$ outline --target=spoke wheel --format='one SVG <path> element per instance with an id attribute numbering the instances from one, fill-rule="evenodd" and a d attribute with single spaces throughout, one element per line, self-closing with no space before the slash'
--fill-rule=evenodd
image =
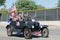
<path id="1" fill-rule="evenodd" d="M 26 39 L 31 39 L 32 38 L 31 31 L 30 29 L 25 28 L 24 31 L 24 35 Z"/>
<path id="2" fill-rule="evenodd" d="M 9 36 L 13 35 L 12 34 L 11 28 L 8 28 L 7 31 L 7 35 Z"/>
<path id="3" fill-rule="evenodd" d="M 42 33 L 43 38 L 44 37 L 48 37 L 49 33 L 48 29 L 47 28 L 43 28 Z"/>

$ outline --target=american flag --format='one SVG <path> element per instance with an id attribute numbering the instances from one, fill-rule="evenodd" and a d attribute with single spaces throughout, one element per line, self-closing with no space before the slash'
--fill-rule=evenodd
<path id="1" fill-rule="evenodd" d="M 16 11 L 16 7 L 13 3 L 13 5 L 10 11 L 11 13 L 15 13 Z"/>

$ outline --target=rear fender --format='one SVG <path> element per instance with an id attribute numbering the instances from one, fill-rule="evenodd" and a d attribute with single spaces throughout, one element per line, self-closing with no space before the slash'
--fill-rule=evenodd
<path id="1" fill-rule="evenodd" d="M 32 29 L 30 27 L 26 26 L 24 26 L 23 31 L 26 27 L 28 29 Z"/>
<path id="2" fill-rule="evenodd" d="M 6 29 L 9 28 L 9 24 L 8 26 L 7 24 Z"/>

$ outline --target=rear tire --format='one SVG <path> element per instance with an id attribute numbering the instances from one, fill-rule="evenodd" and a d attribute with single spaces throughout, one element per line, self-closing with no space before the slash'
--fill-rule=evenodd
<path id="1" fill-rule="evenodd" d="M 26 28 L 25 27 L 24 32 L 25 39 L 32 39 L 31 29 Z"/>
<path id="2" fill-rule="evenodd" d="M 48 28 L 43 28 L 42 33 L 42 37 L 47 38 L 49 34 L 49 32 Z"/>
<path id="3" fill-rule="evenodd" d="M 12 32 L 11 28 L 7 28 L 7 34 L 8 36 L 12 36 Z"/>

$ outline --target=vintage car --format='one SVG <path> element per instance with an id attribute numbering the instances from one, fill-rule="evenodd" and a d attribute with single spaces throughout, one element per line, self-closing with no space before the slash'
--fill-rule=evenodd
<path id="1" fill-rule="evenodd" d="M 28 39 L 32 38 L 32 34 L 39 35 L 37 34 L 41 34 L 43 38 L 44 37 L 48 37 L 49 36 L 49 32 L 48 27 L 47 25 L 40 25 L 40 23 L 34 19 L 32 19 L 28 17 L 20 21 L 14 21 L 10 22 L 10 24 L 6 26 L 7 31 L 7 35 L 10 36 L 12 35 L 15 29 L 17 29 L 21 30 L 20 34 L 22 31 L 26 39 Z"/>

